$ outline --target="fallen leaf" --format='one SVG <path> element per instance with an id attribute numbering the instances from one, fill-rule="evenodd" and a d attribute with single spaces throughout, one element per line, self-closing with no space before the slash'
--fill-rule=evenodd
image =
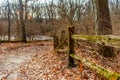
<path id="1" fill-rule="evenodd" d="M 83 63 L 80 63 L 79 69 L 81 73 L 83 69 Z"/>

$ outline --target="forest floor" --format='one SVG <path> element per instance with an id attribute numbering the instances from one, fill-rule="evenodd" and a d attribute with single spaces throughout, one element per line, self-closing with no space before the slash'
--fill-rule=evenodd
<path id="1" fill-rule="evenodd" d="M 76 67 L 72 68 L 68 67 L 68 65 L 67 54 L 63 53 L 59 53 L 59 54 L 54 53 L 53 48 L 52 42 L 33 42 L 31 43 L 25 43 L 27 44 L 21 43 L 4 43 L 0 44 L 0 80 L 105 80 L 104 78 L 97 74 L 96 73 L 96 72 L 91 70 L 87 67 L 83 65 L 78 65 Z M 119 73 L 120 73 L 120 55 L 119 53 L 116 57 L 118 58 L 111 59 L 107 59 L 97 55 L 96 54 L 94 55 L 90 53 L 86 53 L 85 51 L 81 51 L 80 49 L 76 49 L 76 52 L 92 61 L 97 63 L 107 68 L 115 71 Z M 78 64 L 78 62 L 76 63 Z"/>

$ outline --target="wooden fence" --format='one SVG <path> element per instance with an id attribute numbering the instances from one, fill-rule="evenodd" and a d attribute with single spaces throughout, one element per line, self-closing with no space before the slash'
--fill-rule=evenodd
<path id="1" fill-rule="evenodd" d="M 76 65 L 74 64 L 74 60 L 78 60 L 80 61 L 85 65 L 93 70 L 94 70 L 98 73 L 105 77 L 106 79 L 111 80 L 120 80 L 120 74 L 113 71 L 107 69 L 93 62 L 89 61 L 89 60 L 82 57 L 76 54 L 74 50 L 74 41 L 77 40 L 81 40 L 88 41 L 96 43 L 103 45 L 103 44 L 107 46 L 116 47 L 120 48 L 120 37 L 111 35 L 75 35 L 74 32 L 74 28 L 73 26 L 69 26 L 68 29 L 68 37 L 67 35 L 68 41 L 68 57 L 69 61 L 68 62 L 68 66 L 74 67 L 72 66 Z M 58 47 L 66 40 L 65 38 L 64 41 L 62 41 Z"/>

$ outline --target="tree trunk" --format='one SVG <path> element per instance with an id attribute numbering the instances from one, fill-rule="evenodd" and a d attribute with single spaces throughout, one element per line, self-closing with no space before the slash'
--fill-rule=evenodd
<path id="1" fill-rule="evenodd" d="M 95 24 L 96 26 L 95 27 L 96 35 L 107 35 L 112 34 L 112 27 L 111 23 L 109 10 L 108 5 L 108 0 L 93 0 L 94 9 L 95 17 Z M 114 51 L 112 47 L 107 46 L 103 45 L 105 46 L 100 46 L 98 50 L 99 53 L 100 51 L 100 54 L 104 54 L 102 55 L 106 57 L 110 57 L 114 56 Z"/>
<path id="2" fill-rule="evenodd" d="M 10 26 L 11 28 L 10 19 L 10 7 L 9 0 L 7 0 L 8 8 L 8 41 L 10 41 Z"/>
<path id="3" fill-rule="evenodd" d="M 116 0 L 116 3 L 115 14 L 119 14 L 119 0 Z"/>
<path id="4" fill-rule="evenodd" d="M 119 0 L 116 0 L 116 11 L 120 10 L 119 9 Z"/>
<path id="5" fill-rule="evenodd" d="M 19 0 L 20 10 L 20 23 L 22 35 L 21 37 L 22 41 L 21 39 L 22 42 L 26 42 L 26 35 L 25 24 L 23 18 L 24 11 L 23 6 L 22 0 Z"/>

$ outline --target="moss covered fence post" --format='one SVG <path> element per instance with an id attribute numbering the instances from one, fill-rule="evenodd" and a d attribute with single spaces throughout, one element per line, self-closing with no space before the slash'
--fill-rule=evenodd
<path id="1" fill-rule="evenodd" d="M 68 64 L 69 67 L 74 67 L 75 66 L 74 61 L 74 60 L 70 55 L 75 53 L 74 50 L 74 40 L 71 38 L 73 33 L 74 33 L 74 26 L 69 26 L 68 29 L 68 49 L 69 47 L 68 52 L 68 61 L 69 59 Z"/>

